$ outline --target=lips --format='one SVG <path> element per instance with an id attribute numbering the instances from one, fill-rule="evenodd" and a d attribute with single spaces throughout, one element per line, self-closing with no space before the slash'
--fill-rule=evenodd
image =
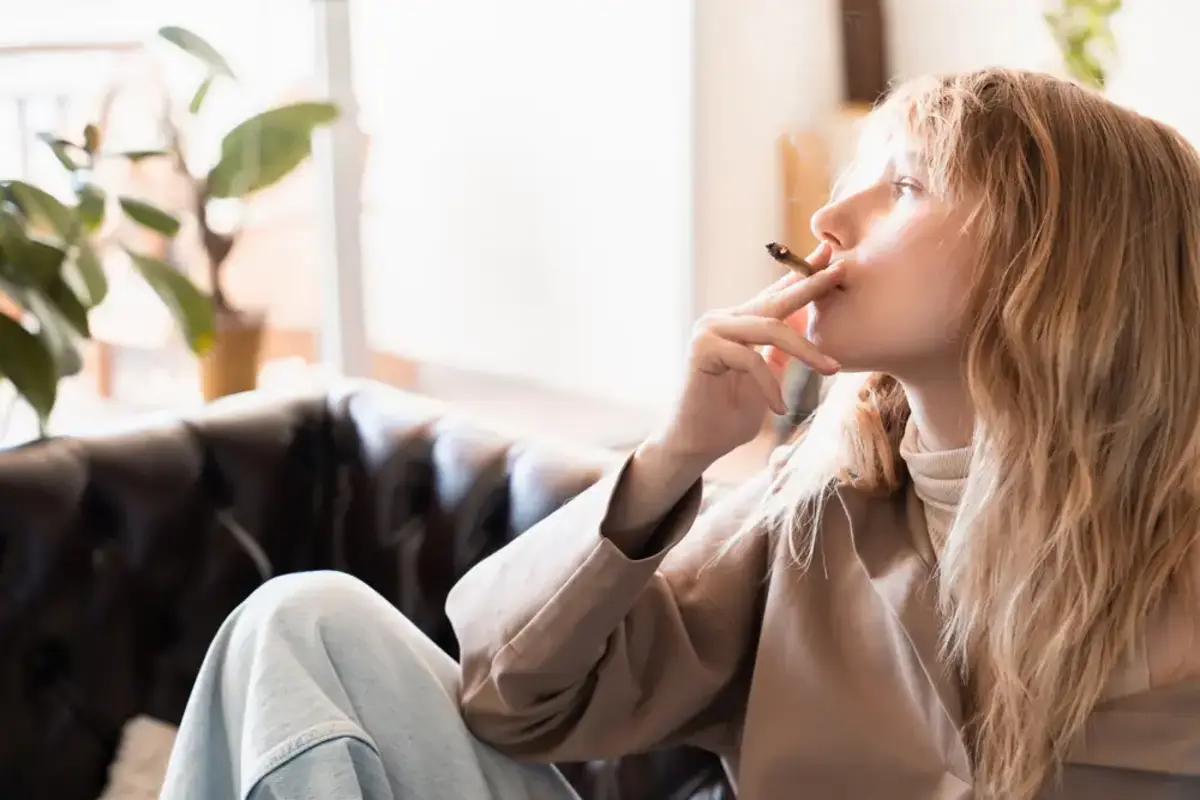
<path id="1" fill-rule="evenodd" d="M 842 292 L 846 292 L 845 279 L 835 287 L 835 291 Z M 835 263 L 844 263 L 840 261 L 833 262 L 829 265 L 831 266 Z"/>

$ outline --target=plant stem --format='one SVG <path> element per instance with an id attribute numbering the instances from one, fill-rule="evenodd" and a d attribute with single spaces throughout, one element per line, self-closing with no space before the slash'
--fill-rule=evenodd
<path id="1" fill-rule="evenodd" d="M 221 269 L 232 248 L 233 237 L 213 231 L 208 224 L 207 210 L 209 195 L 206 181 L 202 179 L 195 182 L 195 213 L 205 253 L 214 308 L 218 313 L 233 311 L 226 299 L 221 282 Z"/>
<path id="2" fill-rule="evenodd" d="M 192 176 L 187 166 L 182 131 L 169 114 L 169 103 L 163 116 L 168 130 L 169 148 L 180 176 L 191 184 L 195 214 L 204 251 L 214 309 L 218 313 L 233 311 L 227 301 L 222 287 L 220 270 L 233 245 L 233 237 L 213 231 L 208 224 L 207 208 L 210 197 L 206 178 L 197 178 Z"/>

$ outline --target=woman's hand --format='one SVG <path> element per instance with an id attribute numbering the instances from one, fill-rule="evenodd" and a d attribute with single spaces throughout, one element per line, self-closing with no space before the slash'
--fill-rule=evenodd
<path id="1" fill-rule="evenodd" d="M 841 365 L 821 352 L 799 332 L 805 307 L 837 288 L 843 273 L 839 264 L 830 265 L 830 249 L 823 243 L 807 259 L 818 271 L 808 279 L 791 272 L 749 301 L 734 308 L 704 315 L 695 326 L 689 350 L 687 379 L 668 426 L 660 441 L 665 448 L 693 459 L 714 460 L 754 438 L 760 432 L 768 408 L 780 414 L 786 412 L 779 376 L 788 359 L 797 358 L 822 374 L 834 374 Z"/>
<path id="2" fill-rule="evenodd" d="M 629 557 L 641 557 L 647 532 L 671 509 L 714 461 L 759 434 L 768 408 L 780 413 L 786 412 L 779 377 L 789 358 L 797 358 L 826 375 L 841 368 L 801 334 L 804 307 L 835 289 L 843 276 L 839 265 L 831 266 L 828 246 L 820 246 L 807 260 L 818 270 L 812 277 L 789 274 L 741 306 L 705 315 L 696 325 L 690 344 L 685 386 L 665 429 L 646 440 L 636 451 L 604 525 L 605 534 Z"/>

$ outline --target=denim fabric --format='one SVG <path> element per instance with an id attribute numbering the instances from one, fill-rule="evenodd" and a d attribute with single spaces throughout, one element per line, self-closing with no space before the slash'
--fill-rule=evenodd
<path id="1" fill-rule="evenodd" d="M 553 767 L 518 763 L 473 738 L 462 720 L 457 703 L 459 666 L 384 599 L 351 576 L 316 571 L 269 580 L 232 614 L 217 634 L 206 657 L 183 718 L 161 797 L 165 800 L 323 800 L 327 798 L 381 800 L 571 800 L 577 796 Z"/>

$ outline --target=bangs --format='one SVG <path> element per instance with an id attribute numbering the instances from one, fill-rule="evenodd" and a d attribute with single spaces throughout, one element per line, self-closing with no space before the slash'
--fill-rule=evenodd
<path id="1" fill-rule="evenodd" d="M 981 148 L 983 141 L 975 130 L 985 113 L 982 104 L 970 100 L 974 93 L 956 85 L 954 79 L 929 76 L 896 84 L 883 101 L 872 110 L 864 122 L 856 156 L 847 175 L 859 174 L 876 166 L 902 142 L 906 150 L 921 164 L 928 181 L 927 190 L 941 198 L 960 197 L 976 177 L 970 165 L 979 163 L 980 153 L 971 152 Z"/>

